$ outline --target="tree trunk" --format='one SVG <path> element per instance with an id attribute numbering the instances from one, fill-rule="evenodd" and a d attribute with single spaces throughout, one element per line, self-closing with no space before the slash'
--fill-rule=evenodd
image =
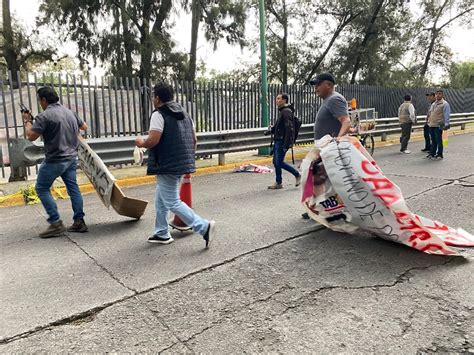
<path id="1" fill-rule="evenodd" d="M 362 58 L 364 54 L 364 50 L 368 43 L 372 34 L 373 28 L 378 17 L 380 11 L 385 0 L 379 0 L 375 8 L 365 32 L 365 34 L 362 42 L 358 49 L 356 58 L 351 78 L 350 84 L 355 84 L 356 77 L 361 65 Z"/>
<path id="2" fill-rule="evenodd" d="M 133 67 L 132 54 L 133 49 L 131 33 L 129 29 L 129 19 L 125 11 L 120 8 L 121 14 L 122 30 L 123 34 L 123 38 L 125 53 L 125 64 L 126 68 L 127 76 L 132 76 Z M 121 0 L 124 9 L 126 5 L 125 0 Z"/>
<path id="3" fill-rule="evenodd" d="M 191 42 L 189 62 L 188 69 L 185 78 L 188 81 L 194 81 L 196 74 L 197 51 L 197 47 L 199 26 L 201 15 L 202 9 L 200 0 L 192 0 L 192 15 L 191 38 Z"/>
<path id="4" fill-rule="evenodd" d="M 423 65 L 420 71 L 420 74 L 421 78 L 424 78 L 427 72 L 428 67 L 434 47 L 438 34 L 437 30 L 434 27 L 431 31 L 431 37 L 430 44 L 427 51 Z"/>
<path id="5" fill-rule="evenodd" d="M 10 4 L 10 0 L 2 0 L 3 25 L 4 47 L 3 51 L 4 51 L 3 55 L 6 61 L 8 70 L 12 71 L 13 82 L 12 84 L 13 88 L 18 88 L 19 84 L 17 78 L 17 71 L 19 71 L 20 67 L 18 60 L 18 55 L 15 51 L 15 46 L 13 40 L 13 33 L 11 23 Z"/>
<path id="6" fill-rule="evenodd" d="M 287 86 L 288 82 L 288 15 L 286 11 L 286 2 L 287 1 L 283 0 L 283 11 L 282 15 L 283 23 L 282 22 L 283 28 L 283 32 L 284 32 L 282 40 L 282 84 Z"/>
<path id="7" fill-rule="evenodd" d="M 306 77 L 305 82 L 306 86 L 312 78 L 316 73 L 319 67 L 324 60 L 328 52 L 329 52 L 337 38 L 338 38 L 340 34 L 346 26 L 361 14 L 360 12 L 356 14 L 349 15 L 345 18 L 343 20 L 337 28 L 323 53 L 319 56 L 312 68 L 309 74 Z"/>

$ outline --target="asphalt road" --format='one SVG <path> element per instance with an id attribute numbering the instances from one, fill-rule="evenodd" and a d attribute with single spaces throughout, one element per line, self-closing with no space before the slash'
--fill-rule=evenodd
<path id="1" fill-rule="evenodd" d="M 154 215 L 152 202 L 140 222 L 130 221 L 104 208 L 95 195 L 85 195 L 86 220 L 91 232 L 81 235 L 43 240 L 35 235 L 46 226 L 41 205 L 0 209 L 1 281 L 1 301 L 0 352 L 119 352 L 210 353 L 298 352 L 395 353 L 474 352 L 474 250 L 462 249 L 464 257 L 447 257 L 427 255 L 404 246 L 369 236 L 353 236 L 332 232 L 300 218 L 299 192 L 291 176 L 285 172 L 284 190 L 270 191 L 265 187 L 273 181 L 274 175 L 224 173 L 193 178 L 193 204 L 199 215 L 217 220 L 218 234 L 209 250 L 205 250 L 202 237 L 174 232 L 175 242 L 166 246 L 146 243 L 153 229 Z M 398 146 L 377 149 L 375 158 L 387 176 L 400 186 L 412 212 L 474 232 L 474 134 L 451 137 L 443 162 L 423 159 L 420 143 L 410 143 L 411 155 L 398 154 Z M 128 195 L 153 200 L 154 186 L 148 185 L 126 189 Z M 71 220 L 70 201 L 58 201 L 64 221 Z"/>

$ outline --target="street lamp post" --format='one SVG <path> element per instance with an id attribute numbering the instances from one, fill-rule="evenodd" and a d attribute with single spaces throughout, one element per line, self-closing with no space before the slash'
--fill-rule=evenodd
<path id="1" fill-rule="evenodd" d="M 261 60 L 261 126 L 266 128 L 269 124 L 268 109 L 268 91 L 267 72 L 266 53 L 265 16 L 265 9 L 264 0 L 259 0 L 259 11 L 260 33 Z M 269 147 L 259 148 L 259 155 L 269 155 Z"/>

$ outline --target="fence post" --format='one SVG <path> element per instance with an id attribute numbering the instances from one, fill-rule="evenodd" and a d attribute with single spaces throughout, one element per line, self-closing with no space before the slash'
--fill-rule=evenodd
<path id="1" fill-rule="evenodd" d="M 10 176 L 8 181 L 10 182 L 19 181 L 26 181 L 27 179 L 27 169 L 24 167 L 17 167 L 15 168 L 11 168 L 11 171 Z"/>
<path id="2" fill-rule="evenodd" d="M 464 122 L 462 125 L 461 123 L 461 130 L 465 130 L 466 126 Z"/>
<path id="3" fill-rule="evenodd" d="M 221 165 L 225 165 L 225 153 L 219 153 L 218 156 L 218 165 L 223 166 Z"/>
<path id="4" fill-rule="evenodd" d="M 381 141 L 384 142 L 387 140 L 387 133 L 382 133 L 381 137 Z"/>

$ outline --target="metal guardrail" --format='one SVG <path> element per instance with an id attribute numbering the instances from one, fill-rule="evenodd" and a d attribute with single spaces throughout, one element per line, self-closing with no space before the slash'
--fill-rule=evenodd
<path id="1" fill-rule="evenodd" d="M 225 153 L 245 151 L 266 147 L 270 144 L 270 137 L 263 134 L 266 128 L 255 128 L 215 132 L 203 132 L 197 133 L 198 141 L 196 156 L 202 156 L 214 154 L 219 154 L 219 163 L 223 165 Z M 106 165 L 110 166 L 133 163 L 133 154 L 135 137 L 126 137 L 102 138 L 87 139 L 87 142 L 95 152 L 99 155 Z M 374 136 L 381 136 L 383 142 L 387 135 L 400 132 L 401 130 L 398 123 L 398 118 L 395 117 L 391 118 L 381 118 L 376 120 L 377 123 L 375 131 L 370 133 Z M 474 123 L 474 112 L 468 113 L 452 114 L 450 121 L 452 127 L 456 127 L 461 126 L 463 130 L 467 123 Z M 301 126 L 298 139 L 297 144 L 311 143 L 314 139 L 313 130 L 313 124 L 306 124 Z M 42 143 L 38 143 L 37 147 L 30 147 L 25 151 L 28 151 L 26 159 L 23 156 L 23 164 L 30 165 L 34 165 L 38 158 L 38 150 L 42 150 Z M 424 124 L 425 116 L 417 116 L 418 123 L 413 126 L 413 129 L 422 129 Z M 11 158 L 19 159 L 17 154 Z M 16 162 L 13 166 L 19 166 Z"/>

